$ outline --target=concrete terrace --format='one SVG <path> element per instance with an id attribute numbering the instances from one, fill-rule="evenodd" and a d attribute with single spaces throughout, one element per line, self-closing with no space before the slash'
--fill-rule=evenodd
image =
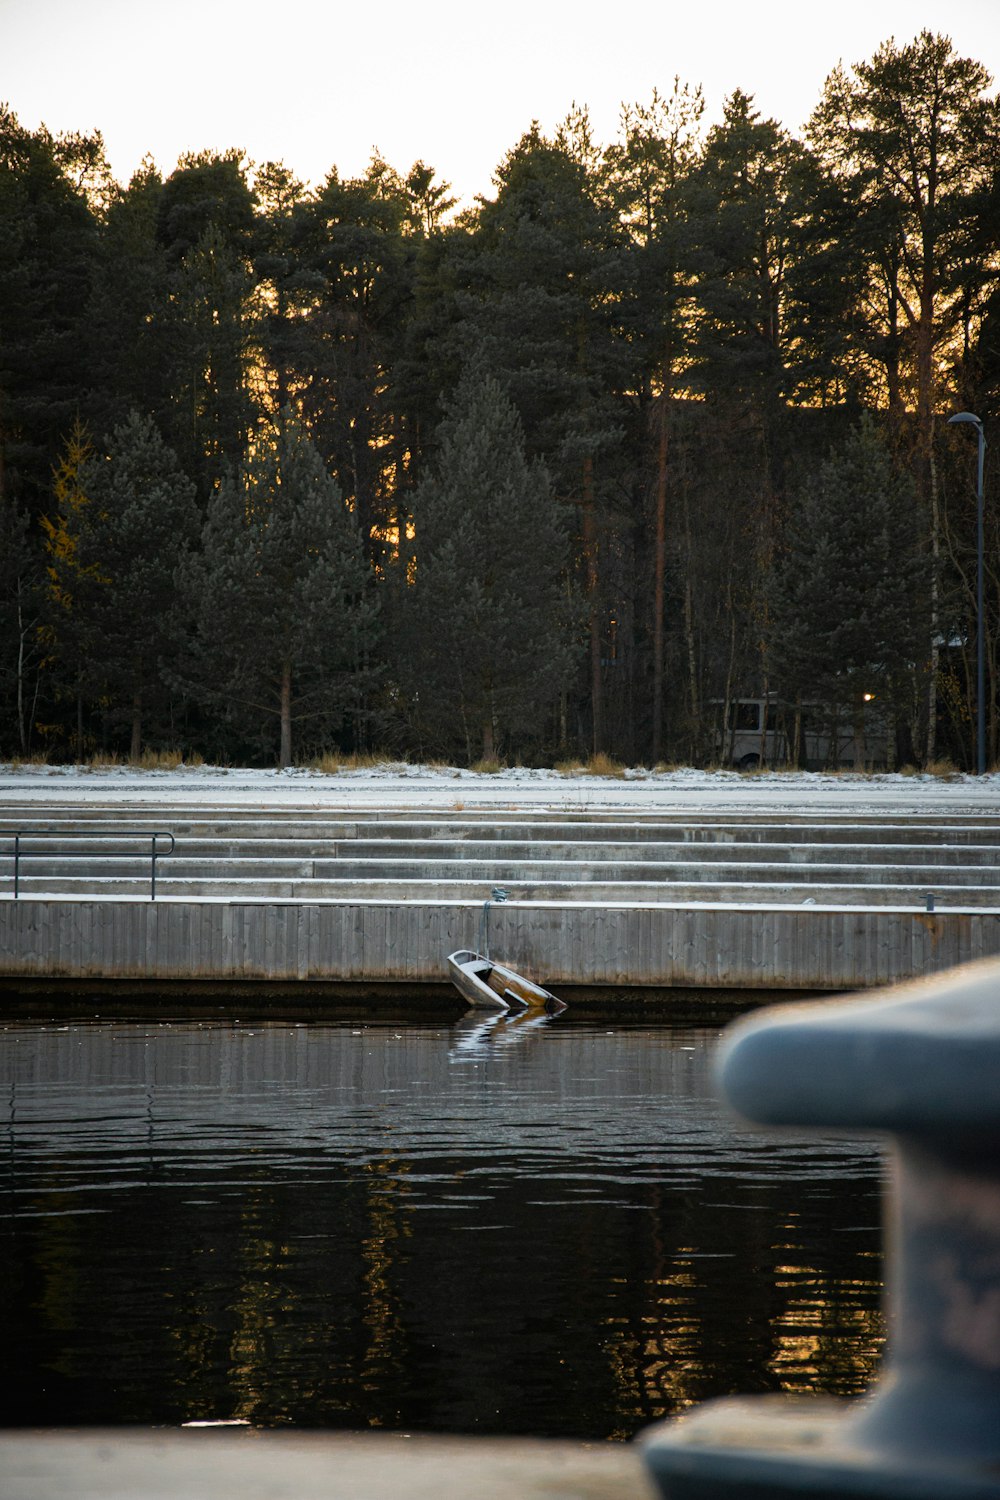
<path id="1" fill-rule="evenodd" d="M 0 980 L 119 979 L 441 984 L 447 951 L 477 944 L 483 900 L 499 885 L 509 897 L 489 915 L 492 950 L 550 985 L 642 990 L 667 987 L 840 989 L 885 983 L 1000 952 L 1000 781 L 996 778 L 837 777 L 683 772 L 610 780 L 522 771 L 493 776 L 414 768 L 334 775 L 206 770 L 169 772 L 13 770 L 0 774 Z M 173 833 L 176 847 L 156 864 L 156 902 L 150 900 L 150 832 Z M 13 902 L 13 835 L 23 830 L 18 899 Z"/>

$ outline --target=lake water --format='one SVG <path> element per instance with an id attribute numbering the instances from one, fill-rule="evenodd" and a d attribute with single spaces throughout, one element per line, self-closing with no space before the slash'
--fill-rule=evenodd
<path id="1" fill-rule="evenodd" d="M 240 1420 L 255 1424 L 626 1438 L 656 1418 L 717 1394 L 764 1391 L 857 1393 L 871 1381 L 881 1348 L 880 1154 L 872 1141 L 755 1132 L 735 1121 L 713 1098 L 708 1061 L 718 1028 L 584 1020 L 569 1013 L 550 1020 L 371 1025 L 309 1021 L 8 1021 L 0 1030 L 0 1304 L 5 1350 L 2 1420 L 6 1425 Z"/>

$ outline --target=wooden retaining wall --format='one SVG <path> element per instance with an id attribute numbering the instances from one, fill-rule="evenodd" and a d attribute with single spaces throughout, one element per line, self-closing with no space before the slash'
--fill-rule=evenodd
<path id="1" fill-rule="evenodd" d="M 491 951 L 545 983 L 623 987 L 686 987 L 847 990 L 886 984 L 1000 953 L 1000 911 L 926 912 L 882 908 L 599 906 L 511 903 L 490 912 Z M 481 907 L 477 904 L 116 901 L 0 900 L 0 979 L 104 980 L 329 981 L 414 984 L 446 980 L 445 957 L 453 949 L 477 946 Z"/>

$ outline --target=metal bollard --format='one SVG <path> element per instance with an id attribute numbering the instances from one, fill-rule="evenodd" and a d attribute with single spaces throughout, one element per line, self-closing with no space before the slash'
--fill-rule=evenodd
<path id="1" fill-rule="evenodd" d="M 720 1400 L 649 1430 L 642 1439 L 647 1464 L 666 1500 L 840 1500 L 997 1500 L 1000 1495 L 1000 962 L 990 960 L 865 998 L 775 1008 L 735 1024 L 723 1044 L 716 1067 L 723 1091 L 739 1113 L 759 1124 L 877 1130 L 894 1138 L 885 1290 L 891 1334 L 881 1378 L 858 1402 L 776 1397 Z"/>

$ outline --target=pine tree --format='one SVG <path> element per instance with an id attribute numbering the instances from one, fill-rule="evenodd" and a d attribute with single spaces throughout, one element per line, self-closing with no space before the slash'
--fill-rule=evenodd
<path id="1" fill-rule="evenodd" d="M 86 318 L 95 388 L 92 407 L 92 425 L 96 431 L 110 432 L 135 410 L 161 418 L 171 407 L 173 395 L 168 388 L 169 363 L 164 357 L 160 313 L 167 272 L 166 254 L 156 235 L 158 208 L 164 184 L 152 160 L 146 159 L 133 176 L 127 188 L 118 193 L 100 224 L 92 295 Z"/>
<path id="2" fill-rule="evenodd" d="M 377 637 L 377 602 L 370 585 L 357 523 L 311 442 L 286 412 L 279 437 L 259 441 L 243 473 L 225 478 L 208 506 L 200 553 L 185 560 L 177 578 L 192 627 L 179 674 L 185 685 L 257 747 L 276 748 L 280 767 L 292 764 L 294 725 L 304 723 L 313 744 L 319 745 L 358 707 L 371 675 L 370 654 Z"/>
<path id="3" fill-rule="evenodd" d="M 1000 149 L 1000 97 L 986 95 L 992 80 L 982 64 L 955 54 L 950 37 L 924 30 L 909 44 L 883 43 L 871 61 L 857 64 L 850 75 L 839 65 L 827 79 L 822 100 L 810 123 L 811 134 L 830 174 L 844 182 L 855 206 L 855 241 L 866 266 L 866 318 L 859 341 L 863 357 L 879 366 L 893 428 L 901 431 L 907 406 L 914 410 L 914 467 L 928 523 L 928 537 L 935 565 L 928 635 L 926 746 L 929 759 L 935 754 L 937 662 L 941 607 L 937 592 L 943 528 L 936 468 L 935 423 L 939 399 L 958 351 L 961 327 L 967 339 L 974 310 L 980 309 L 997 283 L 995 241 L 976 245 L 981 207 L 995 189 L 997 156 Z"/>
<path id="4" fill-rule="evenodd" d="M 825 705 L 835 715 L 851 718 L 866 694 L 876 697 L 881 709 L 892 714 L 901 708 L 916 663 L 925 651 L 929 597 L 929 569 L 912 481 L 896 467 L 872 418 L 865 418 L 840 448 L 833 451 L 793 506 L 784 551 L 775 569 L 769 661 L 783 695 Z"/>
<path id="5" fill-rule="evenodd" d="M 708 133 L 703 157 L 690 188 L 692 263 L 697 273 L 698 314 L 693 376 L 695 384 L 738 394 L 739 398 L 767 405 L 791 388 L 787 326 L 789 274 L 800 251 L 801 224 L 806 206 L 802 191 L 806 151 L 772 119 L 762 119 L 750 96 L 738 90 L 725 103 L 724 119 Z"/>
<path id="6" fill-rule="evenodd" d="M 2 723 L 10 728 L 3 731 L 0 747 L 25 755 L 30 754 L 44 649 L 40 629 L 44 593 L 42 561 L 29 529 L 28 516 L 0 489 L 0 701 L 3 705 Z"/>
<path id="7" fill-rule="evenodd" d="M 80 596 L 85 583 L 79 549 L 88 498 L 82 486 L 82 472 L 94 452 L 91 437 L 78 417 L 70 429 L 54 472 L 53 495 L 55 503 L 51 513 L 42 516 L 40 522 L 44 540 L 46 581 L 43 602 L 42 638 L 45 648 L 45 663 L 54 702 L 69 701 L 73 702 L 73 738 L 77 760 L 82 760 L 84 751 L 84 709 L 88 672 L 95 659 L 89 635 L 89 622 Z M 58 724 L 49 725 L 50 730 L 58 733 Z"/>
<path id="8" fill-rule="evenodd" d="M 302 216 L 305 187 L 283 163 L 265 162 L 255 174 L 254 188 L 259 210 L 255 225 L 253 256 L 261 341 L 262 365 L 261 376 L 268 393 L 268 406 L 273 419 L 289 404 L 296 371 L 308 369 L 310 334 L 305 314 L 319 288 L 319 280 L 301 265 L 296 243 L 297 230 Z"/>
<path id="9" fill-rule="evenodd" d="M 689 360 L 689 319 L 684 310 L 692 295 L 686 263 L 688 189 L 696 151 L 699 125 L 704 105 L 700 89 L 692 90 L 675 79 L 672 95 L 663 99 L 655 89 L 649 105 L 622 107 L 621 140 L 606 152 L 610 195 L 629 236 L 623 251 L 621 330 L 634 353 L 635 375 L 629 386 L 636 392 L 636 449 L 650 453 L 636 474 L 640 491 L 637 508 L 652 542 L 641 550 L 652 557 L 651 599 L 641 614 L 650 620 L 652 682 L 650 747 L 653 764 L 660 760 L 664 725 L 668 503 L 672 410 L 680 374 Z M 689 527 L 680 524 L 675 492 L 673 511 L 675 549 Z M 646 488 L 652 489 L 652 516 L 646 520 Z M 696 684 L 689 685 L 692 711 L 698 705 Z"/>
<path id="10" fill-rule="evenodd" d="M 418 488 L 414 501 L 416 528 L 416 576 L 406 598 L 404 647 L 412 674 L 409 683 L 419 725 L 443 749 L 462 743 L 470 760 L 479 749 L 483 758 L 543 739 L 547 717 L 579 658 L 579 637 L 566 598 L 567 534 L 544 467 L 525 458 L 523 433 L 516 412 L 495 379 L 477 366 L 465 373 L 441 427 L 437 462 Z"/>
<path id="11" fill-rule="evenodd" d="M 88 354 L 84 318 L 92 274 L 96 235 L 95 220 L 85 197 L 64 170 L 61 158 L 72 155 L 72 140 L 63 151 L 44 127 L 28 132 L 5 106 L 0 105 L 0 486 L 34 522 L 47 506 L 52 468 L 60 439 L 84 400 L 88 384 Z"/>
<path id="12" fill-rule="evenodd" d="M 234 149 L 220 156 L 208 153 L 185 157 L 159 190 L 156 206 L 156 241 L 165 266 L 149 336 L 163 369 L 164 398 L 153 413 L 186 472 L 195 479 L 203 503 L 217 485 L 226 466 L 241 466 L 259 415 L 258 393 L 253 389 L 253 371 L 259 360 L 259 309 L 254 298 L 255 280 L 251 264 L 254 231 L 253 196 L 246 180 L 241 151 Z"/>
<path id="13" fill-rule="evenodd" d="M 161 661 L 172 654 L 175 603 L 174 572 L 183 550 L 194 541 L 197 522 L 194 489 L 150 418 L 133 413 L 113 433 L 107 458 L 90 457 L 79 469 L 79 491 L 86 501 L 77 508 L 78 527 L 72 564 L 76 580 L 69 613 L 75 618 L 78 642 L 85 648 L 91 685 L 108 703 L 111 723 L 129 725 L 131 758 L 138 759 L 141 752 L 144 721 L 162 693 Z"/>
<path id="14" fill-rule="evenodd" d="M 589 705 L 593 751 L 607 749 L 603 660 L 606 654 L 608 618 L 622 610 L 621 592 L 605 571 L 616 549 L 611 505 L 618 495 L 614 466 L 622 436 L 614 399 L 628 364 L 627 352 L 614 339 L 613 312 L 619 231 L 597 174 L 587 115 L 576 111 L 553 141 L 534 125 L 509 152 L 495 174 L 497 200 L 480 205 L 467 273 L 469 291 L 464 300 L 466 350 L 476 350 L 503 384 L 522 421 L 526 454 L 544 460 L 557 495 L 576 506 L 575 559 L 589 605 Z"/>
<path id="15" fill-rule="evenodd" d="M 923 464 L 929 463 L 936 393 L 941 380 L 938 355 L 960 315 L 963 302 L 975 301 L 996 285 L 995 255 L 975 257 L 976 277 L 970 280 L 969 237 L 982 196 L 994 184 L 1000 137 L 1000 99 L 986 95 L 991 79 L 983 65 L 955 54 L 950 38 L 925 31 L 905 46 L 888 40 L 869 62 L 858 63 L 849 73 L 839 65 L 826 80 L 823 97 L 810 122 L 810 136 L 829 173 L 845 185 L 854 206 L 855 243 L 867 261 L 866 305 L 870 312 L 860 342 L 865 355 L 880 362 L 890 415 L 897 421 L 911 390 L 916 408 L 919 452 Z"/>
<path id="16" fill-rule="evenodd" d="M 410 439 L 394 388 L 396 367 L 403 349 L 412 290 L 417 239 L 410 229 L 414 204 L 405 184 L 376 153 L 362 178 L 342 179 L 334 168 L 315 196 L 298 209 L 295 230 L 299 285 L 308 291 L 309 312 L 298 354 L 296 406 L 358 520 L 367 555 L 374 566 L 381 566 L 396 513 L 396 494 L 411 457 Z"/>

